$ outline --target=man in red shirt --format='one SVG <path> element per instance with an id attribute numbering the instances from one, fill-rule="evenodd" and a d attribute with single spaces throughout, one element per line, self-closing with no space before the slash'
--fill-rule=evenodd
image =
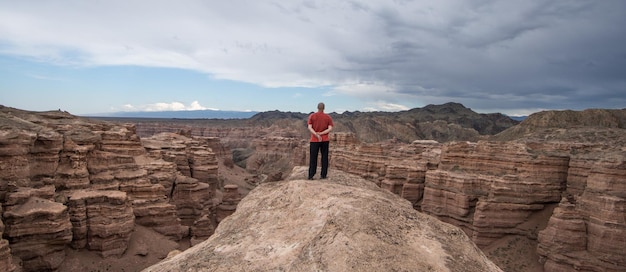
<path id="1" fill-rule="evenodd" d="M 310 115 L 308 119 L 308 129 L 311 133 L 310 144 L 310 161 L 308 179 L 312 179 L 316 172 L 317 168 L 318 153 L 321 153 L 321 171 L 320 176 L 323 180 L 327 177 L 328 165 L 329 143 L 329 133 L 333 128 L 333 123 L 332 119 L 329 115 L 324 113 L 325 104 L 320 102 L 317 107 L 318 111 Z"/>

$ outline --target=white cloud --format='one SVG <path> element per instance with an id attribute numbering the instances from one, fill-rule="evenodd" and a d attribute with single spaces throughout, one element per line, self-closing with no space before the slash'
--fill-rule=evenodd
<path id="1" fill-rule="evenodd" d="M 385 111 L 400 111 L 409 110 L 409 107 L 400 104 L 388 103 L 382 103 L 378 105 L 378 106 Z"/>
<path id="2" fill-rule="evenodd" d="M 399 104 L 391 103 L 384 101 L 378 101 L 374 103 L 370 103 L 371 106 L 365 108 L 364 111 L 390 111 L 392 112 L 409 110 L 409 107 Z"/>
<path id="3" fill-rule="evenodd" d="M 122 111 L 145 111 L 149 112 L 158 111 L 179 111 L 202 110 L 218 110 L 218 109 L 203 107 L 198 101 L 194 101 L 188 106 L 180 102 L 169 102 L 171 103 L 164 102 L 160 102 L 152 104 L 141 105 L 135 106 L 130 104 L 126 104 L 122 106 Z"/>
<path id="4" fill-rule="evenodd" d="M 350 95 L 373 96 L 379 96 L 396 92 L 396 87 L 392 85 L 387 84 L 383 82 L 355 82 L 353 83 L 346 83 L 336 87 L 331 91 L 335 92 Z"/>
<path id="5" fill-rule="evenodd" d="M 137 107 L 136 109 L 132 104 L 126 104 L 122 106 L 122 111 L 138 111 Z"/>
<path id="6" fill-rule="evenodd" d="M 193 101 L 189 107 L 188 106 L 188 110 L 207 110 L 207 108 L 200 105 L 201 104 L 197 101 Z"/>

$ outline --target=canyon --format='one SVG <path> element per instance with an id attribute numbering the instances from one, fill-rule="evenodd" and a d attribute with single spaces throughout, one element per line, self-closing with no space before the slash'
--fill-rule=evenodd
<path id="1" fill-rule="evenodd" d="M 270 201 L 271 187 L 289 188 L 304 177 L 300 167 L 308 164 L 306 114 L 273 112 L 261 113 L 247 120 L 173 120 L 81 118 L 61 111 L 31 112 L 0 106 L 0 200 L 2 204 L 0 227 L 0 271 L 69 270 L 70 263 L 84 271 L 90 267 L 72 258 L 75 252 L 91 251 L 104 261 L 123 260 L 131 255 L 139 259 L 150 257 L 153 262 L 137 264 L 138 271 L 162 259 L 170 266 L 187 255 L 201 256 L 200 248 L 216 248 L 232 239 L 234 219 L 255 227 L 250 214 L 263 209 L 262 203 Z M 371 184 L 401 209 L 407 204 L 423 220 L 457 228 L 482 251 L 471 255 L 479 259 L 482 253 L 504 271 L 624 271 L 626 263 L 626 110 L 547 111 L 534 114 L 520 123 L 498 115 L 479 115 L 455 102 L 398 113 L 346 113 L 335 116 L 337 129 L 331 134 L 330 181 L 347 184 L 358 180 Z M 137 249 L 133 241 L 146 234 L 164 238 L 164 248 L 186 250 L 172 257 L 143 248 Z M 380 222 L 391 238 L 408 240 L 396 225 Z M 373 215 L 388 218 L 397 211 L 386 208 Z M 245 202 L 248 194 L 254 195 L 243 210 L 239 211 L 238 204 Z M 343 220 L 344 228 L 359 228 Z M 295 267 L 314 263 L 310 259 Z M 313 247 L 318 253 L 329 248 Z M 333 263 L 324 261 L 328 270 Z M 356 243 L 356 237 L 345 242 Z"/>

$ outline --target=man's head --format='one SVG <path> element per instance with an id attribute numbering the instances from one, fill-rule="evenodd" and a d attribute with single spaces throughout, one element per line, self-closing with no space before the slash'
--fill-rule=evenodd
<path id="1" fill-rule="evenodd" d="M 321 102 L 319 102 L 317 107 L 318 111 L 323 111 L 325 107 L 325 104 Z"/>

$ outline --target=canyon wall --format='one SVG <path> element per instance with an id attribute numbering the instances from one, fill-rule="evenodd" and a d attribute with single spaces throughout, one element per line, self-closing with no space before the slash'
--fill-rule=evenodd
<path id="1" fill-rule="evenodd" d="M 491 256 L 498 265 L 507 271 L 569 271 L 574 270 L 597 271 L 623 271 L 626 267 L 624 248 L 626 244 L 626 153 L 623 146 L 615 146 L 605 143 L 588 144 L 561 142 L 492 141 L 439 143 L 431 141 L 416 141 L 408 145 L 394 142 L 372 143 L 359 143 L 353 135 L 335 133 L 332 146 L 331 167 L 361 176 L 410 201 L 416 209 L 462 228 L 480 248 L 488 252 L 496 247 Z M 497 251 L 502 251 L 501 241 L 512 237 L 525 240 L 533 252 L 530 259 L 513 261 L 505 258 L 498 261 Z"/>
<path id="2" fill-rule="evenodd" d="M 137 136 L 134 125 L 103 122 L 76 117 L 64 112 L 56 111 L 36 113 L 1 107 L 0 112 L 0 201 L 2 209 L 0 224 L 0 271 L 26 271 L 55 270 L 64 261 L 66 248 L 83 249 L 97 252 L 101 257 L 121 256 L 128 247 L 130 236 L 136 224 L 146 226 L 176 241 L 188 236 L 197 243 L 211 235 L 217 223 L 216 209 L 222 199 L 216 198 L 218 187 L 218 160 L 211 147 L 220 146 L 216 138 L 191 136 L 187 133 L 162 133 L 143 139 Z M 228 205 L 235 205 L 239 198 L 229 199 Z"/>
<path id="3" fill-rule="evenodd" d="M 248 171 L 258 174 L 259 178 L 248 182 L 254 186 L 288 177 L 294 166 L 308 164 L 308 141 L 289 127 L 293 120 L 262 127 L 220 127 L 151 125 L 147 126 L 83 119 L 58 111 L 35 113 L 0 107 L 0 234 L 0 271 L 30 271 L 55 269 L 63 260 L 66 248 L 90 250 L 105 258 L 119 256 L 126 250 L 132 229 L 136 224 L 148 227 L 176 241 L 189 236 L 192 245 L 200 243 L 212 235 L 218 223 L 234 212 L 242 197 L 236 185 L 225 185 L 218 179 L 218 161 L 237 161 Z M 394 138 L 380 142 L 363 142 L 355 133 L 335 132 L 331 134 L 331 173 L 335 169 L 359 176 L 407 200 L 413 208 L 459 227 L 498 265 L 506 271 L 623 271 L 626 267 L 624 248 L 626 241 L 626 171 L 623 122 L 609 122 L 610 129 L 597 128 L 578 130 L 565 127 L 542 128 L 546 134 L 533 134 L 527 123 L 520 125 L 522 136 L 510 135 L 517 127 L 503 133 L 508 141 L 491 140 L 444 142 L 421 140 L 408 143 Z M 150 136 L 139 137 L 148 128 Z"/>

